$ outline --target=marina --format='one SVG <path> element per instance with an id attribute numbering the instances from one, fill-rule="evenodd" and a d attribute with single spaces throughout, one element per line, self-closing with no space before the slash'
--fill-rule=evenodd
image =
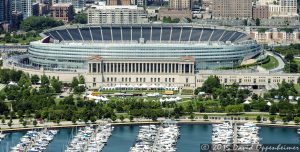
<path id="1" fill-rule="evenodd" d="M 211 144 L 215 128 L 214 125 L 206 124 L 177 124 L 178 130 L 180 134 L 177 139 L 175 147 L 175 151 L 180 152 L 188 152 L 199 151 L 199 144 L 210 143 Z M 102 151 L 105 152 L 116 152 L 114 151 L 126 152 L 130 151 L 130 147 L 136 143 L 136 138 L 138 134 L 141 127 L 137 125 L 122 125 L 118 126 L 114 126 L 111 135 L 107 141 L 107 144 L 103 147 Z M 262 127 L 257 130 L 257 135 L 259 139 L 259 144 L 274 144 L 278 143 L 293 144 L 299 144 L 299 136 L 296 128 L 292 128 L 276 127 Z M 60 129 L 48 146 L 45 146 L 46 150 L 41 151 L 54 152 L 61 152 L 66 151 L 70 144 L 80 131 L 81 129 L 71 128 L 66 128 Z M 15 132 L 5 132 L 6 136 L 0 143 L 0 151 L 7 152 L 12 150 L 12 147 L 16 147 L 20 142 L 23 137 L 28 132 L 20 131 Z M 246 138 L 249 136 L 241 131 L 248 132 L 246 128 L 257 128 L 251 125 L 243 124 L 248 127 L 242 127 L 242 124 L 238 124 L 236 128 L 237 130 L 237 141 L 242 140 L 247 141 L 239 134 L 245 134 Z M 92 140 L 97 138 L 97 136 L 91 136 L 90 141 L 86 143 L 86 148 L 90 147 L 90 151 L 92 151 L 93 145 L 98 145 Z M 158 124 L 156 127 L 157 131 L 156 134 L 159 134 L 159 128 L 161 128 Z M 152 147 L 159 147 L 159 145 L 154 142 Z M 96 132 L 98 126 L 95 126 L 93 131 Z M 234 124 L 232 127 L 233 134 L 234 136 Z M 100 129 L 98 129 L 98 133 L 100 136 Z M 155 137 L 154 141 L 160 139 Z M 150 151 L 153 150 L 156 148 L 151 148 Z M 174 132 L 174 131 L 170 129 L 168 130 Z M 83 127 L 82 130 L 86 130 Z M 96 150 L 100 150 L 96 148 Z"/>
<path id="2" fill-rule="evenodd" d="M 20 137 L 20 142 L 15 146 L 11 148 L 11 151 L 13 152 L 26 151 L 37 152 L 41 151 L 45 151 L 48 145 L 53 139 L 56 134 L 57 134 L 58 130 L 49 130 L 46 128 L 45 128 L 40 131 L 28 131 L 21 139 Z"/>
<path id="3" fill-rule="evenodd" d="M 99 125 L 95 127 L 93 126 L 88 126 L 81 128 L 69 144 L 65 152 L 101 152 L 104 147 L 112 133 L 112 131 L 114 127 L 110 124 L 107 124 L 103 125 Z"/>
<path id="4" fill-rule="evenodd" d="M 260 145 L 259 130 L 260 128 L 256 126 L 256 125 L 252 123 L 238 124 L 237 123 L 232 121 L 227 121 L 229 122 L 225 122 L 222 124 L 215 124 L 213 125 L 212 138 L 211 143 L 214 144 L 218 144 L 227 145 L 230 147 L 235 147 L 238 145 L 249 146 L 256 145 Z"/>
<path id="5" fill-rule="evenodd" d="M 135 143 L 133 147 L 131 147 L 130 152 L 162 152 L 160 151 L 169 152 L 174 152 L 176 151 L 176 147 L 177 139 L 178 139 L 180 135 L 178 126 L 177 126 L 176 122 L 172 121 L 167 121 L 160 125 L 154 125 L 140 126 L 140 129 Z"/>

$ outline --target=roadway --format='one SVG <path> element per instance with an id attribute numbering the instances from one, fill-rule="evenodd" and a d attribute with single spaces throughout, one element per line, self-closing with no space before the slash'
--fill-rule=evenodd
<path id="1" fill-rule="evenodd" d="M 277 54 L 275 54 L 271 52 L 267 51 L 267 54 L 274 57 L 278 62 L 279 63 L 278 66 L 270 70 L 270 72 L 283 72 L 284 67 L 285 63 L 281 57 Z"/>

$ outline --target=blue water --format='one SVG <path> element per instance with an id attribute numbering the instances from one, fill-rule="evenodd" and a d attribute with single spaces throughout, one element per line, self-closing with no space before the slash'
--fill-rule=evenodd
<path id="1" fill-rule="evenodd" d="M 76 128 L 63 128 L 65 129 L 60 129 L 60 130 L 55 136 L 53 140 L 48 146 L 46 151 L 49 152 L 63 152 L 66 148 L 67 147 L 69 142 L 71 141 L 72 137 L 76 135 L 76 132 L 79 130 Z"/>
<path id="2" fill-rule="evenodd" d="M 112 135 L 109 139 L 106 146 L 104 147 L 103 152 L 128 152 L 130 148 L 134 143 L 134 142 L 139 130 L 139 126 L 132 125 L 130 126 L 115 126 Z"/>
<path id="3" fill-rule="evenodd" d="M 297 129 L 292 128 L 274 127 L 261 127 L 259 133 L 261 139 L 262 137 L 261 144 L 299 144 L 299 136 L 297 133 Z"/>
<path id="4" fill-rule="evenodd" d="M 211 139 L 212 129 L 212 125 L 206 125 L 188 124 L 182 124 L 184 125 L 180 125 L 180 138 L 177 142 L 177 146 L 176 144 L 177 150 L 179 152 L 199 152 L 200 150 L 200 144 L 210 143 Z"/>
<path id="5" fill-rule="evenodd" d="M 6 137 L 0 142 L 0 151 L 2 152 L 6 152 L 10 151 L 10 148 L 15 146 L 16 145 L 20 142 L 20 138 L 27 133 L 25 132 L 27 131 L 19 131 L 17 132 L 7 133 Z"/>
<path id="6" fill-rule="evenodd" d="M 180 127 L 180 133 L 181 135 L 177 143 L 177 152 L 199 152 L 201 142 L 202 143 L 210 143 L 211 139 L 212 125 L 183 124 Z M 107 152 L 128 152 L 130 148 L 133 144 L 138 133 L 139 126 L 115 126 L 114 130 L 107 144 L 102 151 Z M 299 137 L 297 133 L 297 129 L 289 128 L 266 127 L 262 127 L 259 132 L 262 139 L 261 144 L 275 144 L 279 143 L 286 144 L 299 144 Z M 48 146 L 47 152 L 61 152 L 65 150 L 70 140 L 78 129 L 67 128 L 69 129 L 61 129 L 58 133 L 54 138 L 54 139 Z M 5 152 L 9 151 L 10 147 L 14 146 L 19 142 L 20 138 L 27 132 L 22 132 L 18 132 L 8 133 L 5 139 L 0 142 L 0 152 Z"/>

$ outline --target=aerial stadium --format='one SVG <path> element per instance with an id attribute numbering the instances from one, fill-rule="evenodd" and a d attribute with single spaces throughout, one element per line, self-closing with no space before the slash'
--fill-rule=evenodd
<path id="1" fill-rule="evenodd" d="M 92 87 L 120 85 L 122 84 L 129 85 L 158 85 L 182 87 L 195 87 L 195 81 L 194 74 L 203 69 L 216 69 L 226 67 L 232 67 L 240 64 L 245 60 L 249 59 L 261 53 L 262 51 L 261 47 L 244 32 L 236 29 L 231 29 L 223 27 L 194 25 L 190 24 L 150 24 L 114 25 L 72 25 L 54 28 L 45 31 L 41 34 L 43 39 L 39 41 L 31 42 L 26 55 L 14 62 L 14 66 L 20 65 L 24 68 L 42 69 L 43 73 L 47 71 L 52 71 L 51 74 L 56 73 L 66 73 L 75 75 L 82 74 L 86 76 L 90 86 Z M 61 77 L 65 77 L 65 75 L 57 74 Z M 66 81 L 70 78 L 65 78 Z"/>

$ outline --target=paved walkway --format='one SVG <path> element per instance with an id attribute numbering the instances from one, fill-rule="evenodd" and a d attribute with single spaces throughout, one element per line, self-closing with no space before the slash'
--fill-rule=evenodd
<path id="1" fill-rule="evenodd" d="M 87 125 L 83 122 L 76 122 L 76 124 L 74 124 L 70 121 L 63 121 L 59 124 L 51 122 L 47 122 L 42 124 L 39 124 L 35 127 L 32 124 L 32 120 L 29 126 L 28 124 L 25 128 L 21 123 L 20 124 L 18 119 L 13 119 L 13 124 L 10 128 L 7 124 L 8 120 L 7 119 L 5 124 L 0 123 L 0 130 L 8 130 L 6 131 L 13 130 L 22 130 L 22 129 L 26 130 L 38 127 L 42 128 L 46 126 L 52 128 L 50 127 L 57 128 L 67 127 L 78 126 L 82 126 Z M 185 117 L 178 120 L 176 121 L 179 123 L 194 123 L 205 124 L 218 123 L 222 123 L 226 120 L 222 119 L 213 119 L 205 120 L 201 117 L 197 117 L 193 120 L 191 120 L 187 117 Z M 116 125 L 129 124 L 147 124 L 152 123 L 150 124 L 157 123 L 161 123 L 159 122 L 165 120 L 165 118 L 158 118 L 158 121 L 154 122 L 150 119 L 135 118 L 133 122 L 129 122 L 131 121 L 128 119 L 126 119 L 123 121 L 118 120 L 112 123 Z M 261 121 L 263 122 L 258 124 L 261 125 L 277 126 L 296 127 L 300 127 L 298 124 L 294 124 L 293 122 L 288 123 L 290 124 L 285 124 L 284 125 L 282 121 L 277 121 L 276 124 L 272 124 L 268 121 Z M 234 122 L 239 123 L 245 123 L 247 122 L 258 123 L 254 120 L 246 120 L 242 119 L 244 120 L 234 120 Z M 108 120 L 98 120 L 94 123 L 99 124 L 104 122 L 108 122 Z M 216 117 L 222 118 L 222 116 L 218 116 Z"/>

